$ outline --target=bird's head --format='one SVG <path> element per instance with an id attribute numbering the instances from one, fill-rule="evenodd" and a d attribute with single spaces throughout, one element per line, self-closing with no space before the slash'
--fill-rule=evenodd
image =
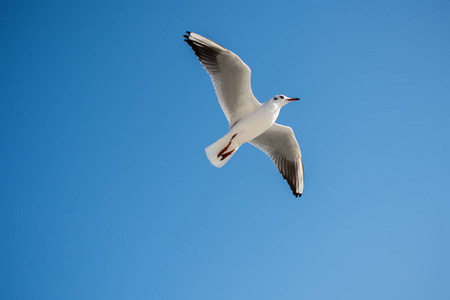
<path id="1" fill-rule="evenodd" d="M 275 96 L 268 101 L 270 101 L 279 105 L 283 106 L 287 104 L 292 101 L 296 101 L 301 99 L 297 98 L 290 98 L 284 95 L 277 95 Z"/>

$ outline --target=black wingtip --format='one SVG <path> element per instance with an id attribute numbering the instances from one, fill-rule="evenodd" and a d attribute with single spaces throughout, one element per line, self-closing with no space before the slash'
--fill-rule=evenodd
<path id="1" fill-rule="evenodd" d="M 192 33 L 190 31 L 186 31 L 186 33 L 190 35 Z"/>
<path id="2" fill-rule="evenodd" d="M 187 40 L 189 37 L 188 35 L 183 35 L 183 38 L 184 36 Z"/>

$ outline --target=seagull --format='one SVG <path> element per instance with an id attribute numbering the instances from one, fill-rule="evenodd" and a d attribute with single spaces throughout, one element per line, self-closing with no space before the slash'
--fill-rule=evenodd
<path id="1" fill-rule="evenodd" d="M 205 149 L 206 154 L 212 165 L 219 168 L 223 167 L 236 152 L 241 145 L 248 142 L 266 153 L 273 161 L 277 168 L 289 185 L 295 197 L 302 196 L 304 185 L 304 176 L 301 152 L 293 131 L 290 127 L 275 123 L 281 108 L 292 101 L 301 100 L 297 98 L 290 98 L 284 95 L 277 95 L 262 104 L 254 96 L 251 87 L 251 70 L 237 55 L 220 45 L 196 33 L 186 31 L 185 40 L 192 48 L 204 68 L 210 76 L 221 107 L 229 123 L 229 131 L 220 139 Z"/>

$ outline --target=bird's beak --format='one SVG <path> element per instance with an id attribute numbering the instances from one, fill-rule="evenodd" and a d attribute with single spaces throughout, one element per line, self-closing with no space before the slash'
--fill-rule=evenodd
<path id="1" fill-rule="evenodd" d="M 288 101 L 295 101 L 300 100 L 300 98 L 289 98 Z"/>

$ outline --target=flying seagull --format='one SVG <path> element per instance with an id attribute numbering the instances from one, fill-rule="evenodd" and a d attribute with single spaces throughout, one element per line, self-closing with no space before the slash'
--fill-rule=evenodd
<path id="1" fill-rule="evenodd" d="M 290 127 L 275 123 L 281 108 L 292 101 L 301 100 L 297 98 L 290 98 L 283 95 L 277 95 L 262 104 L 254 97 L 251 87 L 251 70 L 236 54 L 216 43 L 198 34 L 187 31 L 184 40 L 191 46 L 204 68 L 210 76 L 221 107 L 224 112 L 229 123 L 230 129 L 227 134 L 205 149 L 206 154 L 212 165 L 220 168 L 224 166 L 242 144 L 248 142 L 266 153 L 273 161 L 275 165 L 289 185 L 293 193 L 297 197 L 302 195 L 304 186 L 304 174 L 300 149 L 293 131 Z"/>

